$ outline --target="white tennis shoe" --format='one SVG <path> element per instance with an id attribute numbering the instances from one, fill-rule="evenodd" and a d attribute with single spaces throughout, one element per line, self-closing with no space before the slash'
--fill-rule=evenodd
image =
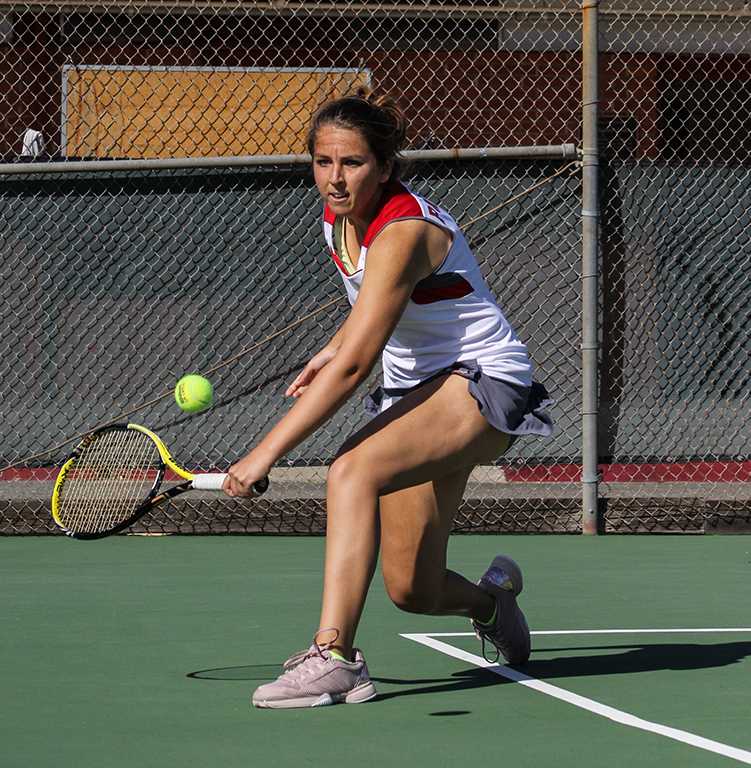
<path id="1" fill-rule="evenodd" d="M 261 708 L 300 708 L 326 706 L 338 703 L 363 703 L 377 696 L 375 687 L 370 679 L 366 662 L 361 651 L 356 650 L 354 662 L 344 661 L 332 656 L 329 649 L 331 644 L 318 645 L 315 641 L 307 651 L 296 653 L 285 662 L 282 673 L 276 681 L 262 685 L 252 694 L 252 705 Z"/>

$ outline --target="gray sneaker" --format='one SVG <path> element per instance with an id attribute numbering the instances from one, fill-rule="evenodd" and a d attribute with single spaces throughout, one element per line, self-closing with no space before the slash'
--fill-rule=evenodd
<path id="1" fill-rule="evenodd" d="M 517 563 L 507 556 L 497 555 L 478 583 L 479 587 L 494 597 L 496 601 L 496 616 L 493 624 L 485 625 L 476 620 L 471 621 L 477 637 L 481 640 L 483 657 L 488 661 L 497 662 L 501 653 L 509 664 L 520 665 L 528 660 L 531 650 L 530 632 L 524 615 L 517 604 L 516 598 L 523 589 L 523 580 L 521 571 Z M 485 653 L 485 641 L 489 642 L 497 649 L 495 659 L 488 659 Z"/>
<path id="2" fill-rule="evenodd" d="M 308 651 L 295 654 L 286 661 L 283 672 L 276 681 L 262 685 L 252 695 L 252 705 L 261 708 L 296 708 L 326 706 L 338 703 L 361 703 L 373 699 L 376 695 L 376 689 L 369 677 L 367 665 L 361 651 L 357 651 L 353 662 L 342 661 L 331 656 L 328 645 L 319 646 L 314 642 Z"/>

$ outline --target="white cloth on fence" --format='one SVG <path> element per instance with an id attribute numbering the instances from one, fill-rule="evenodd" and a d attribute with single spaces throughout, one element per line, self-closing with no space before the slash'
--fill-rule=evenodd
<path id="1" fill-rule="evenodd" d="M 21 154 L 22 157 L 36 157 L 43 152 L 44 146 L 44 138 L 42 132 L 32 129 L 27 129 L 24 135 Z"/>

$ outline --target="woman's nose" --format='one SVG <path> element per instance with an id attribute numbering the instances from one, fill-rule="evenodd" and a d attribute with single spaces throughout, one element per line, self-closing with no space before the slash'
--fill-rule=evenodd
<path id="1" fill-rule="evenodd" d="M 342 168 L 341 164 L 335 162 L 331 164 L 330 183 L 339 183 L 342 179 Z"/>

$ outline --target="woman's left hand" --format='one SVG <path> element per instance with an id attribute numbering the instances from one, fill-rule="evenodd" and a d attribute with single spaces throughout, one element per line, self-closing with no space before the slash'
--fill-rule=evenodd
<path id="1" fill-rule="evenodd" d="M 245 457 L 230 467 L 227 478 L 224 483 L 223 490 L 229 497 L 252 497 L 256 495 L 253 484 L 267 477 L 272 466 L 259 455 L 257 450 L 253 450 Z"/>

